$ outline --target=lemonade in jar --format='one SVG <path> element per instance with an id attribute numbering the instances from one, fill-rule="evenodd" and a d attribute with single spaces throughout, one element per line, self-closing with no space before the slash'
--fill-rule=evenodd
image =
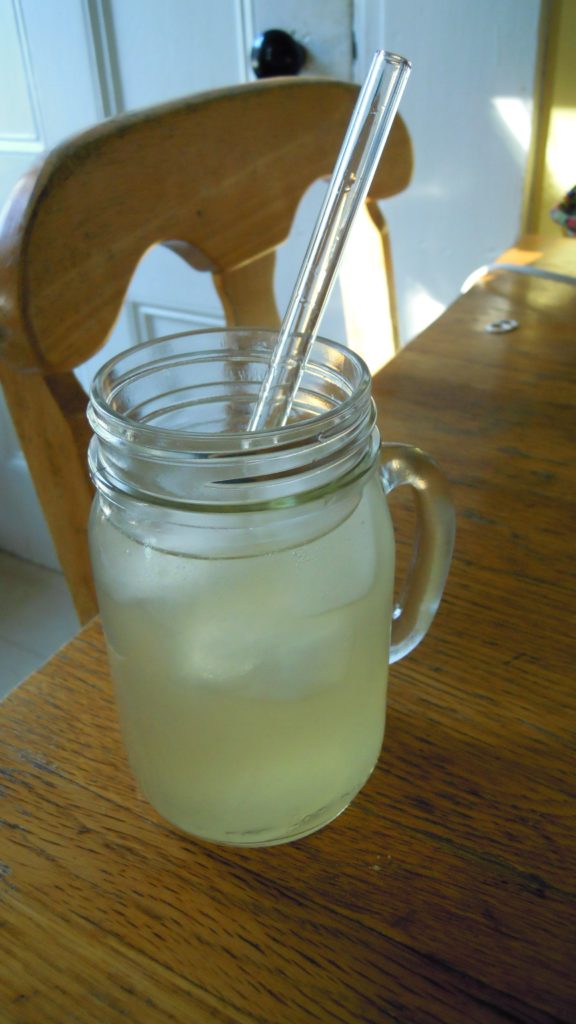
<path id="1" fill-rule="evenodd" d="M 361 789 L 377 762 L 384 733 L 394 577 L 394 537 L 384 492 L 408 479 L 416 464 L 398 445 L 382 468 L 369 373 L 359 357 L 335 344 L 317 340 L 287 426 L 249 436 L 245 426 L 265 371 L 274 335 L 238 330 L 180 335 L 147 344 L 116 357 L 99 372 L 92 391 L 90 417 L 95 433 L 90 452 L 91 471 L 97 487 L 90 528 L 92 562 L 125 744 L 134 776 L 149 801 L 166 820 L 202 840 L 243 845 L 272 845 L 312 833 L 338 815 Z M 398 657 L 414 646 L 427 627 L 440 597 L 451 546 L 447 500 L 433 463 L 425 463 L 435 486 L 428 487 L 438 505 L 434 558 L 416 580 L 411 600 L 422 609 L 393 640 Z"/>

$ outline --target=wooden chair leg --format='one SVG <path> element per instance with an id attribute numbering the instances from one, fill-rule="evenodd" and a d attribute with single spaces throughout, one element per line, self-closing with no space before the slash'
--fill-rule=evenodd
<path id="1" fill-rule="evenodd" d="M 275 252 L 272 251 L 249 263 L 220 274 L 214 274 L 215 287 L 223 304 L 227 325 L 232 326 L 258 326 L 272 328 L 279 326 L 280 320 L 274 297 L 274 284 Z"/>
<path id="2" fill-rule="evenodd" d="M 53 382 L 53 388 L 37 373 L 16 371 L 3 364 L 0 368 L 0 380 L 46 519 L 81 622 L 85 623 L 97 613 L 97 604 L 90 563 L 87 539 L 87 525 L 93 494 L 86 467 L 86 442 L 89 431 L 85 418 L 86 398 L 72 374 L 58 375 Z M 70 421 L 66 419 L 59 400 L 69 403 Z"/>

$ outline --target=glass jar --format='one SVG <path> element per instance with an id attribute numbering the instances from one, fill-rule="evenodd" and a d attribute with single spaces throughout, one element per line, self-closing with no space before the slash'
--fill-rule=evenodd
<path id="1" fill-rule="evenodd" d="M 270 845 L 302 837 L 338 816 L 364 784 L 378 759 L 384 732 L 388 664 L 417 645 L 438 605 L 451 558 L 453 514 L 442 476 L 433 462 L 413 448 L 380 445 L 369 372 L 361 359 L 349 350 L 323 339 L 315 342 L 287 426 L 249 435 L 247 425 L 276 340 L 275 333 L 237 328 L 179 334 L 131 349 L 108 362 L 95 377 L 88 416 L 95 433 L 89 452 L 90 471 L 97 489 L 89 528 L 92 562 L 125 744 L 134 776 L 152 805 L 170 822 L 204 840 L 243 845 Z M 418 489 L 419 545 L 401 607 L 393 613 L 394 539 L 385 494 L 403 482 Z"/>

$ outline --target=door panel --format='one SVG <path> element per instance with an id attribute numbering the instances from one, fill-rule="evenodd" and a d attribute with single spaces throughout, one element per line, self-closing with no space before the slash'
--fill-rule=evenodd
<path id="1" fill-rule="evenodd" d="M 112 0 L 109 28 L 114 37 L 109 39 L 109 50 L 117 59 L 117 72 L 121 109 L 128 110 L 163 102 L 178 96 L 217 88 L 245 81 L 247 76 L 244 6 L 239 0 L 212 0 L 208 3 L 192 3 L 188 0 L 168 0 L 159 11 L 158 0 Z"/>

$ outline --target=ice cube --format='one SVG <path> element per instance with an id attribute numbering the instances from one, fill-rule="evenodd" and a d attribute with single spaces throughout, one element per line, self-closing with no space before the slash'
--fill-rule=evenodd
<path id="1" fill-rule="evenodd" d="M 265 654 L 265 648 L 262 635 L 250 627 L 254 624 L 244 621 L 244 616 L 238 614 L 237 618 L 225 622 L 215 619 L 204 622 L 195 621 L 187 643 L 187 671 L 194 682 L 205 681 L 214 685 L 235 687 L 245 681 L 247 676 L 254 672 Z"/>
<path id="2" fill-rule="evenodd" d="M 95 531 L 91 546 L 93 566 L 98 589 L 106 592 L 113 601 L 129 604 L 142 601 L 155 602 L 161 615 L 164 603 L 182 600 L 195 592 L 199 593 L 206 584 L 209 560 L 180 557 L 135 541 L 127 536 L 107 521 L 101 521 Z"/>
<path id="3" fill-rule="evenodd" d="M 353 656 L 354 629 L 351 617 L 346 608 L 307 618 L 286 618 L 270 632 L 268 653 L 261 666 L 267 679 L 266 694 L 270 699 L 287 700 L 302 699 L 328 688 L 342 684 L 349 675 Z"/>
<path id="4" fill-rule="evenodd" d="M 246 681 L 246 677 L 255 672 L 265 657 L 270 643 L 270 634 L 274 624 L 283 614 L 283 589 L 278 587 L 275 574 L 265 561 L 230 560 L 225 564 L 220 561 L 218 584 L 205 590 L 190 611 L 188 629 L 180 628 L 180 633 L 187 636 L 186 645 L 191 676 L 197 676 L 220 686 L 236 686 Z"/>
<path id="5" fill-rule="evenodd" d="M 299 611 L 310 618 L 348 605 L 364 597 L 374 584 L 376 569 L 376 557 L 373 545 L 365 531 L 346 530 L 344 525 L 338 532 L 338 536 L 326 536 L 310 545 L 294 550 L 291 586 L 297 596 Z"/>

